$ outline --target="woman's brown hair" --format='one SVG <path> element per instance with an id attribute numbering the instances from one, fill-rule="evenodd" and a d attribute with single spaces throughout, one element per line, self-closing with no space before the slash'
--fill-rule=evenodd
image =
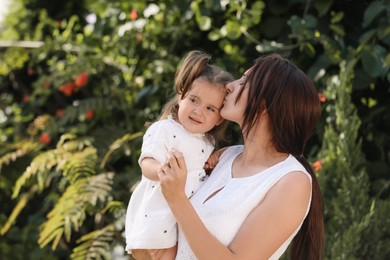
<path id="1" fill-rule="evenodd" d="M 289 61 L 277 54 L 271 54 L 257 59 L 249 71 L 246 79 L 245 86 L 248 90 L 248 102 L 245 110 L 242 129 L 244 135 L 248 135 L 259 120 L 263 111 L 267 112 L 270 124 L 271 141 L 277 151 L 292 154 L 306 169 L 312 177 L 312 198 L 309 212 L 292 243 L 290 254 L 290 259 L 308 259 L 313 260 L 322 258 L 324 247 L 323 200 L 315 173 L 310 164 L 303 155 L 306 143 L 312 134 L 321 115 L 320 101 L 313 83 L 308 76 Z M 243 87 L 237 98 L 237 102 L 244 89 Z"/>
<path id="2" fill-rule="evenodd" d="M 179 99 L 183 99 L 191 89 L 193 83 L 198 77 L 213 85 L 222 89 L 224 89 L 226 85 L 233 80 L 232 75 L 215 65 L 211 64 L 211 56 L 201 51 L 190 51 L 183 59 L 178 70 L 177 70 L 175 78 L 175 95 L 167 102 L 163 108 L 162 114 L 159 120 L 166 119 L 170 114 L 176 121 L 178 117 Z M 227 126 L 227 121 L 224 120 L 222 123 L 216 126 L 206 134 L 209 138 L 217 143 L 222 140 Z"/>

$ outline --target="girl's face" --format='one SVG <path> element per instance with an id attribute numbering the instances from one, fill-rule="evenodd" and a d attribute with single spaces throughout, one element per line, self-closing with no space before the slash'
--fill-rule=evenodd
<path id="1" fill-rule="evenodd" d="M 231 82 L 226 86 L 227 93 L 222 110 L 221 111 L 221 116 L 225 119 L 238 123 L 241 127 L 242 124 L 244 113 L 247 103 L 248 87 L 244 86 L 246 79 L 246 75 L 247 71 L 241 78 Z M 240 98 L 236 103 L 236 101 L 238 94 L 243 87 L 245 88 Z"/>
<path id="2" fill-rule="evenodd" d="M 193 82 L 191 90 L 187 92 L 185 97 L 179 101 L 178 119 L 185 129 L 191 133 L 205 133 L 209 131 L 217 125 L 222 123 L 223 119 L 220 115 L 220 110 L 222 107 L 224 99 L 227 91 L 221 86 L 217 86 L 206 81 L 200 78 L 198 78 Z"/>

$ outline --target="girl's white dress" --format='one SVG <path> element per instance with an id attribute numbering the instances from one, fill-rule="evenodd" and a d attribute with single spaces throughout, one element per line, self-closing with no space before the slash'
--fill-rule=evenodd
<path id="1" fill-rule="evenodd" d="M 233 178 L 231 170 L 234 159 L 244 150 L 242 145 L 229 147 L 222 155 L 216 167 L 211 174 L 206 180 L 204 184 L 190 200 L 197 213 L 209 231 L 222 243 L 227 246 L 231 243 L 243 223 L 252 210 L 263 200 L 267 193 L 283 176 L 294 171 L 300 171 L 306 173 L 311 182 L 311 177 L 304 167 L 291 155 L 283 161 L 255 175 L 241 178 Z M 185 260 L 196 259 L 183 234 L 179 229 L 178 252 L 176 258 L 178 260 Z M 302 218 L 302 222 L 290 236 L 278 249 L 271 257 L 272 260 L 278 259 L 284 253 L 294 237 L 299 230 L 304 220 Z M 219 190 L 219 192 L 209 199 L 209 196 Z M 309 201 L 305 217 L 309 211 L 310 203 Z"/>
<path id="2" fill-rule="evenodd" d="M 149 249 L 168 248 L 174 246 L 177 242 L 177 226 L 176 221 L 167 204 L 161 192 L 160 183 L 156 181 L 152 181 L 142 176 L 141 180 L 132 194 L 129 203 L 127 211 L 125 227 L 126 243 L 126 251 L 134 249 Z M 180 124 L 175 121 L 171 118 L 153 123 L 147 130 L 143 138 L 143 142 L 139 162 L 144 158 L 149 157 L 153 158 L 162 164 L 166 163 L 167 159 L 167 155 L 173 148 L 183 153 L 186 162 L 187 170 L 186 193 L 189 198 L 198 189 L 203 182 L 206 176 L 205 172 L 203 168 L 205 163 L 214 149 L 214 144 L 210 142 L 204 134 L 191 134 Z"/>

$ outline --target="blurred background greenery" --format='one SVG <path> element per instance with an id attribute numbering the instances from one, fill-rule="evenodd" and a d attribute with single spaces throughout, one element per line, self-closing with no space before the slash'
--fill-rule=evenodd
<path id="1" fill-rule="evenodd" d="M 86 0 L 51 1 L 47 0 L 16 0 L 8 2 L 9 9 L 0 26 L 0 255 L 2 259 L 126 259 L 123 234 L 125 210 L 132 190 L 141 176 L 137 161 L 145 123 L 157 119 L 162 106 L 172 92 L 175 69 L 186 52 L 197 48 L 211 54 L 215 62 L 238 77 L 252 64 L 255 58 L 270 52 L 277 52 L 289 58 L 312 78 L 318 89 L 323 109 L 321 121 L 305 153 L 316 169 L 325 200 L 326 246 L 325 259 L 390 259 L 390 150 L 390 53 L 390 2 L 386 0 L 288 0 L 259 1 L 241 0 L 172 0 L 158 1 L 136 0 L 128 1 Z M 241 142 L 236 126 L 232 125 L 226 145 Z"/>

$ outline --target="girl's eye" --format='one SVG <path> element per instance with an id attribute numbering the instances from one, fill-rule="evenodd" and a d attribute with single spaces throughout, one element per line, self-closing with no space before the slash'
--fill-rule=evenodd
<path id="1" fill-rule="evenodd" d="M 215 112 L 215 109 L 212 107 L 208 107 L 207 109 L 212 112 Z"/>
<path id="2" fill-rule="evenodd" d="M 190 98 L 190 100 L 192 103 L 196 103 L 197 102 L 195 98 Z"/>

